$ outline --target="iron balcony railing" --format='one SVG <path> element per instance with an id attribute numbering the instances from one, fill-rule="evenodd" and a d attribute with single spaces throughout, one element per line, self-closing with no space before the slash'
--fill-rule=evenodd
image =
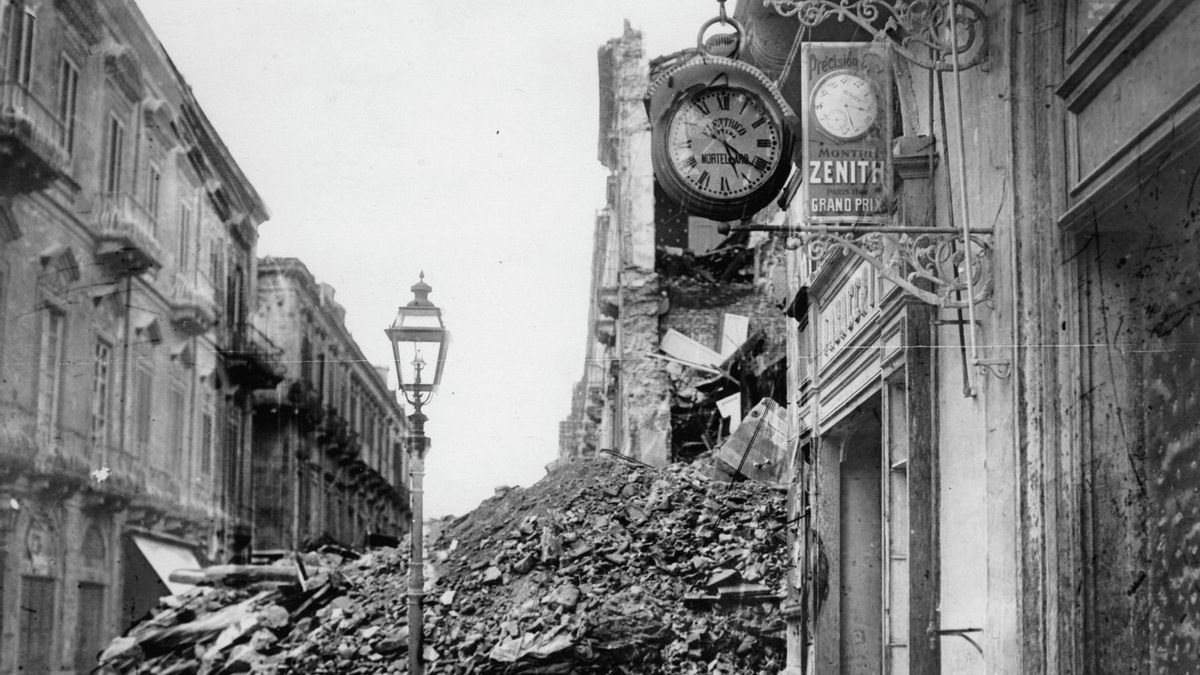
<path id="1" fill-rule="evenodd" d="M 250 389 L 261 389 L 272 388 L 284 379 L 286 372 L 281 360 L 282 352 L 266 335 L 249 323 L 242 323 L 235 326 L 222 353 L 228 363 L 227 370 L 235 381 L 250 385 Z"/>

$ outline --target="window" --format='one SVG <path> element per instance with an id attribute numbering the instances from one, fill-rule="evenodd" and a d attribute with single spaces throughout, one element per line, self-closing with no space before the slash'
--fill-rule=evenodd
<path id="1" fill-rule="evenodd" d="M 1083 38 L 1099 25 L 1102 21 L 1118 4 L 1118 0 L 1079 0 L 1076 8 L 1078 25 L 1080 29 L 1079 38 Z"/>
<path id="2" fill-rule="evenodd" d="M 92 395 L 90 441 L 94 452 L 102 451 L 108 440 L 109 405 L 111 386 L 111 371 L 112 345 L 101 339 L 96 342 L 94 349 L 94 375 Z"/>
<path id="3" fill-rule="evenodd" d="M 171 436 L 171 444 L 168 449 L 168 455 L 165 459 L 165 467 L 177 475 L 181 467 L 186 465 L 184 460 L 187 456 L 185 399 L 182 389 L 172 389 L 169 396 L 169 401 Z"/>
<path id="4" fill-rule="evenodd" d="M 189 269 L 193 250 L 191 244 L 191 225 L 192 213 L 190 208 L 185 204 L 181 204 L 179 218 L 179 244 L 178 263 L 179 269 L 184 270 Z"/>
<path id="5" fill-rule="evenodd" d="M 60 406 L 65 343 L 65 314 L 56 307 L 48 307 L 43 314 L 42 329 L 38 366 L 38 405 L 37 410 L 38 428 L 44 442 L 48 442 L 57 436 Z"/>
<path id="6" fill-rule="evenodd" d="M 19 8 L 12 3 L 8 3 L 4 10 L 3 25 L 0 43 L 10 50 L 6 55 L 8 73 L 5 79 L 15 80 L 17 84 L 28 87 L 32 79 L 32 68 L 34 53 L 35 25 L 36 17 L 29 7 Z"/>
<path id="7" fill-rule="evenodd" d="M 55 579 L 42 577 L 24 576 L 22 582 L 19 615 L 19 660 L 18 671 L 25 673 L 50 673 L 52 639 L 55 633 Z"/>
<path id="8" fill-rule="evenodd" d="M 109 116 L 108 142 L 105 159 L 105 171 L 103 184 L 107 193 L 114 194 L 120 191 L 121 184 L 122 162 L 124 139 L 124 127 L 116 117 Z"/>
<path id="9" fill-rule="evenodd" d="M 147 210 L 153 219 L 155 230 L 154 234 L 157 235 L 157 219 L 159 215 L 159 209 L 161 186 L 162 179 L 161 172 L 158 166 L 154 164 L 150 164 L 147 171 L 146 200 L 146 204 Z"/>
<path id="10" fill-rule="evenodd" d="M 202 474 L 207 475 L 211 472 L 211 463 L 213 432 L 213 418 L 210 413 L 206 412 L 201 415 L 201 443 L 200 470 Z"/>
<path id="11" fill-rule="evenodd" d="M 242 298 L 244 279 L 244 273 L 241 265 L 236 265 L 229 276 L 226 288 L 226 310 L 227 324 L 237 330 L 241 330 L 241 325 L 243 321 L 243 305 Z"/>
<path id="12" fill-rule="evenodd" d="M 312 372 L 312 348 L 310 340 L 307 336 L 302 336 L 301 340 L 300 355 L 300 367 L 301 379 L 311 384 L 313 379 Z"/>
<path id="13" fill-rule="evenodd" d="M 317 392 L 323 405 L 325 401 L 325 372 L 326 366 L 324 353 L 318 353 L 316 361 L 316 375 L 317 379 L 315 386 Z"/>
<path id="14" fill-rule="evenodd" d="M 210 242 L 209 253 L 209 259 L 210 269 L 209 273 L 210 279 L 214 285 L 219 284 L 223 276 L 221 249 L 220 243 L 215 240 Z"/>
<path id="15" fill-rule="evenodd" d="M 75 133 L 76 119 L 76 109 L 79 74 L 78 68 L 64 54 L 62 61 L 59 82 L 59 118 L 62 124 L 62 131 L 61 144 L 68 154 L 72 152 Z"/>
<path id="16" fill-rule="evenodd" d="M 144 451 L 145 447 L 149 442 L 150 438 L 152 407 L 152 390 L 153 378 L 152 373 L 146 366 L 138 369 L 135 382 L 136 403 L 135 416 L 136 445 L 139 451 Z"/>

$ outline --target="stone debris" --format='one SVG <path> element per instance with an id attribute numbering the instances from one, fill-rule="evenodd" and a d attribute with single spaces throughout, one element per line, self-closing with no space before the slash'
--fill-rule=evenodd
<path id="1" fill-rule="evenodd" d="M 713 482 L 705 462 L 655 469 L 603 457 L 560 466 L 536 485 L 499 492 L 468 515 L 429 523 L 423 654 L 427 673 L 671 673 L 763 674 L 780 672 L 785 659 L 784 624 L 779 609 L 786 569 L 783 494 L 761 484 Z M 189 578 L 208 584 L 181 596 L 167 597 L 153 614 L 104 650 L 101 672 L 173 674 L 274 673 L 407 673 L 407 551 L 384 547 L 352 560 L 333 555 L 299 555 L 291 581 L 279 563 L 263 574 L 225 568 L 208 575 L 193 572 Z"/>

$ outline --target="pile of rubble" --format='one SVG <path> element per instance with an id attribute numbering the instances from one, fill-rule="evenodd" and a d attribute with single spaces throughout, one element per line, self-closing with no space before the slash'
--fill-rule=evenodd
<path id="1" fill-rule="evenodd" d="M 562 466 L 530 488 L 506 488 L 464 517 L 434 522 L 427 544 L 432 560 L 426 594 L 424 655 L 428 673 L 774 673 L 783 668 L 784 626 L 778 607 L 786 573 L 783 496 L 756 483 L 723 483 L 710 480 L 699 464 L 654 469 L 603 456 Z M 258 576 L 235 589 L 227 576 L 184 597 L 171 599 L 156 615 L 110 645 L 103 660 L 119 672 L 170 673 L 283 672 L 346 673 L 406 672 L 407 667 L 406 552 L 381 548 L 355 560 L 298 558 L 291 563 L 293 581 Z"/>

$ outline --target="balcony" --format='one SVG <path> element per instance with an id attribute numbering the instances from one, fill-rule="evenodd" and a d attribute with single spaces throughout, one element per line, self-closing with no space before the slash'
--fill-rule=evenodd
<path id="1" fill-rule="evenodd" d="M 96 226 L 99 234 L 96 255 L 97 261 L 119 276 L 137 275 L 152 267 L 161 267 L 167 256 L 156 239 L 157 222 L 154 217 L 129 194 L 101 196 L 97 212 Z"/>
<path id="2" fill-rule="evenodd" d="M 606 316 L 596 317 L 593 332 L 597 341 L 606 346 L 611 347 L 615 346 L 617 328 L 615 320 Z"/>
<path id="3" fill-rule="evenodd" d="M 63 146 L 64 126 L 57 116 L 31 93 L 25 85 L 10 81 L 0 82 L 0 194 L 11 195 L 41 190 L 58 178 L 65 176 L 69 158 Z"/>
<path id="4" fill-rule="evenodd" d="M 323 423 L 327 410 L 323 407 L 321 394 L 308 379 L 292 379 L 282 389 L 278 388 L 271 390 L 259 390 L 254 393 L 253 398 L 255 408 L 273 413 L 284 413 L 288 416 L 294 416 L 303 431 L 321 434 L 327 429 Z M 336 414 L 331 407 L 329 414 Z"/>
<path id="5" fill-rule="evenodd" d="M 241 324 L 235 328 L 227 345 L 220 350 L 228 376 L 234 384 L 245 387 L 251 390 L 273 388 L 284 379 L 285 371 L 280 359 L 282 351 L 257 329 L 249 324 Z"/>
<path id="6" fill-rule="evenodd" d="M 189 336 L 201 335 L 211 329 L 215 323 L 217 309 L 211 286 L 202 282 L 192 281 L 177 275 L 173 285 L 170 298 L 171 323 L 180 332 Z"/>
<path id="7" fill-rule="evenodd" d="M 596 300 L 598 309 L 602 315 L 614 319 L 618 317 L 620 300 L 619 297 L 619 288 L 615 286 L 603 286 L 597 292 Z"/>

